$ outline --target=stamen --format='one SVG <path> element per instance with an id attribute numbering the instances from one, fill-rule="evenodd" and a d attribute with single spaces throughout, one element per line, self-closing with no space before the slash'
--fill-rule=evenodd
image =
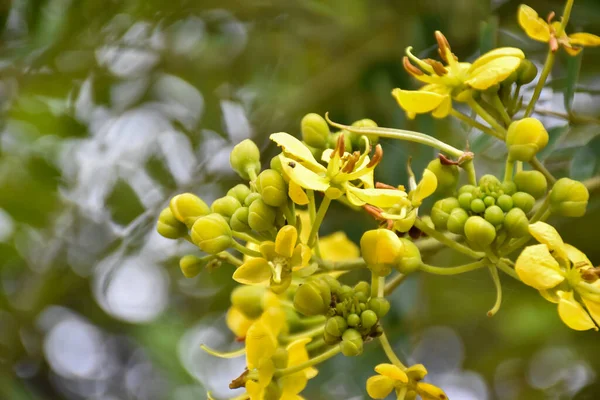
<path id="1" fill-rule="evenodd" d="M 451 55 L 451 48 L 447 39 L 440 31 L 435 31 L 435 37 L 438 44 L 438 51 L 442 60 L 448 64 L 449 62 L 448 56 L 449 52 Z"/>
<path id="2" fill-rule="evenodd" d="M 421 76 L 425 74 L 419 69 L 410 63 L 409 57 L 405 56 L 403 58 L 403 65 L 406 71 L 410 74 L 416 76 Z"/>
<path id="3" fill-rule="evenodd" d="M 347 173 L 351 172 L 354 170 L 358 158 L 354 153 L 353 156 L 349 157 L 346 163 L 342 169 L 342 172 Z"/>
<path id="4" fill-rule="evenodd" d="M 372 158 L 368 164 L 367 164 L 366 168 L 370 168 L 378 164 L 381 160 L 383 155 L 383 151 L 381 146 L 382 145 L 378 144 L 375 148 L 375 152 Z"/>
<path id="5" fill-rule="evenodd" d="M 405 52 L 409 59 L 417 65 L 421 69 L 429 74 L 433 74 L 434 72 L 433 68 L 429 65 L 411 53 L 413 48 L 409 46 L 410 47 L 407 47 Z"/>
<path id="6" fill-rule="evenodd" d="M 555 16 L 555 12 L 553 11 L 549 13 L 547 18 L 547 22 L 551 29 L 553 29 L 551 25 L 553 20 Z"/>
<path id="7" fill-rule="evenodd" d="M 364 204 L 363 207 L 367 213 L 374 217 L 376 219 L 380 220 L 384 219 L 381 214 L 382 212 L 382 210 L 375 206 Z"/>
<path id="8" fill-rule="evenodd" d="M 389 189 L 398 190 L 397 188 L 391 185 L 384 183 L 380 182 L 376 182 L 375 184 L 375 188 L 384 189 Z"/>
<path id="9" fill-rule="evenodd" d="M 344 154 L 345 150 L 345 144 L 344 135 L 343 133 L 339 135 L 336 147 L 336 150 L 340 156 L 341 158 Z"/>
<path id="10" fill-rule="evenodd" d="M 551 36 L 549 42 L 550 48 L 552 52 L 554 52 L 558 51 L 559 47 L 559 43 L 556 37 L 552 35 Z"/>
<path id="11" fill-rule="evenodd" d="M 425 62 L 433 67 L 434 72 L 439 76 L 443 76 L 448 74 L 448 73 L 447 69 L 443 66 L 443 64 L 435 60 L 431 59 L 426 59 Z"/>

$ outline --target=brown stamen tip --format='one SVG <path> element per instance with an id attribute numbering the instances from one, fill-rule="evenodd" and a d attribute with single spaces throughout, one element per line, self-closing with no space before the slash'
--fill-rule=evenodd
<path id="1" fill-rule="evenodd" d="M 559 47 L 559 44 L 557 39 L 555 36 L 551 36 L 549 42 L 550 48 L 552 52 L 554 52 L 558 51 Z"/>
<path id="2" fill-rule="evenodd" d="M 553 11 L 549 13 L 547 18 L 547 22 L 550 26 L 551 25 L 553 18 L 554 20 L 555 15 L 556 15 L 554 11 Z"/>
<path id="3" fill-rule="evenodd" d="M 440 31 L 436 31 L 435 33 L 435 37 L 438 44 L 439 50 L 440 55 L 445 62 L 447 62 L 446 55 L 447 51 L 451 51 L 451 48 L 447 39 Z"/>
<path id="4" fill-rule="evenodd" d="M 392 220 L 387 220 L 386 223 L 386 227 L 388 230 L 392 230 L 393 229 L 394 221 Z"/>
<path id="5" fill-rule="evenodd" d="M 382 215 L 381 214 L 382 210 L 375 206 L 370 205 L 368 204 L 364 204 L 363 207 L 367 213 L 374 217 L 375 219 L 379 219 L 379 220 L 383 219 Z"/>
<path id="6" fill-rule="evenodd" d="M 369 163 L 368 163 L 366 167 L 369 168 L 374 166 L 378 164 L 381 160 L 383 155 L 383 151 L 381 146 L 382 145 L 378 144 L 375 148 L 375 152 Z"/>
<path id="7" fill-rule="evenodd" d="M 353 171 L 355 167 L 357 161 L 357 157 L 354 156 L 349 158 L 346 163 L 342 169 L 342 172 L 347 173 L 349 173 Z"/>
<path id="8" fill-rule="evenodd" d="M 460 163 L 457 161 L 455 161 L 448 158 L 444 155 L 440 153 L 438 156 L 439 159 L 442 165 L 457 165 Z"/>
<path id="9" fill-rule="evenodd" d="M 403 60 L 403 66 L 407 72 L 415 76 L 421 76 L 425 74 L 419 69 L 413 65 L 411 63 L 408 57 L 404 55 Z"/>
<path id="10" fill-rule="evenodd" d="M 238 377 L 233 380 L 232 381 L 229 385 L 230 390 L 231 389 L 236 389 L 244 387 L 247 379 L 246 378 L 249 372 L 247 368 L 246 368 L 244 372 Z"/>
<path id="11" fill-rule="evenodd" d="M 444 66 L 443 65 L 443 64 L 435 60 L 429 59 L 425 59 L 427 60 L 423 60 L 428 64 L 431 65 L 435 73 L 440 77 L 448 74 L 448 72 Z"/>
<path id="12" fill-rule="evenodd" d="M 341 133 L 338 138 L 338 140 L 336 146 L 336 150 L 340 156 L 341 158 L 344 154 L 345 150 L 345 142 L 344 135 L 345 134 Z"/>
<path id="13" fill-rule="evenodd" d="M 376 182 L 375 184 L 375 188 L 384 189 L 389 189 L 398 190 L 397 188 L 391 185 L 384 183 L 380 182 Z"/>

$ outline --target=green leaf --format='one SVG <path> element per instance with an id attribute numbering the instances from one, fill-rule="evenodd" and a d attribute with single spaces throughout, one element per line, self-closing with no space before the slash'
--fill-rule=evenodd
<path id="1" fill-rule="evenodd" d="M 483 54 L 497 47 L 498 20 L 498 18 L 492 15 L 488 20 L 481 22 L 480 27 L 479 43 L 479 47 L 481 54 Z"/>
<path id="2" fill-rule="evenodd" d="M 573 100 L 575 93 L 576 87 L 579 77 L 581 66 L 582 56 L 583 52 L 580 52 L 576 57 L 567 57 L 567 74 L 565 86 L 564 97 L 564 104 L 565 108 L 569 114 L 571 113 Z"/>
<path id="3" fill-rule="evenodd" d="M 578 149 L 575 153 L 571 162 L 570 171 L 571 178 L 582 181 L 587 179 L 593 177 L 597 168 L 597 156 L 591 148 L 586 146 Z"/>
<path id="4" fill-rule="evenodd" d="M 560 144 L 561 140 L 558 140 L 565 137 L 571 130 L 569 124 L 566 125 L 554 127 L 548 130 L 549 140 L 547 145 L 537 156 L 540 161 L 545 160 L 556 148 Z"/>

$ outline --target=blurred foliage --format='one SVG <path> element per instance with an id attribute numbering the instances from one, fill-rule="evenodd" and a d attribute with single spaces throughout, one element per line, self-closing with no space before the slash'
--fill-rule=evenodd
<path id="1" fill-rule="evenodd" d="M 400 66 L 405 46 L 411 45 L 423 57 L 434 52 L 433 30 L 443 30 L 460 58 L 471 58 L 497 44 L 522 47 L 532 60 L 543 63 L 544 45 L 525 40 L 516 23 L 517 1 L 437 0 L 413 1 L 210 1 L 0 0 L 0 399 L 81 399 L 85 398 L 204 399 L 205 387 L 224 386 L 236 374 L 214 367 L 221 377 L 206 375 L 214 365 L 209 357 L 200 358 L 194 331 L 222 344 L 231 338 L 210 330 L 227 309 L 231 269 L 226 267 L 187 281 L 177 268 L 177 259 L 187 250 L 160 239 L 154 232 L 154 218 L 172 194 L 188 190 L 213 199 L 237 180 L 229 171 L 227 154 L 232 145 L 249 136 L 262 145 L 265 162 L 275 153 L 267 134 L 281 130 L 297 135 L 302 114 L 331 112 L 332 119 L 346 123 L 368 116 L 383 126 L 403 127 L 431 134 L 459 148 L 469 144 L 476 153 L 478 172 L 501 172 L 504 148 L 455 121 L 421 117 L 409 122 L 390 96 L 392 87 L 414 87 Z M 493 320 L 484 316 L 493 296 L 492 281 L 482 272 L 459 277 L 418 276 L 392 298 L 402 311 L 387 318 L 396 350 L 421 361 L 423 349 L 449 355 L 446 345 L 455 350 L 437 370 L 454 373 L 454 386 L 466 388 L 462 399 L 594 399 L 600 391 L 595 379 L 600 370 L 598 333 L 573 333 L 560 322 L 553 307 L 527 287 L 507 281 L 503 309 Z M 539 102 L 539 115 L 550 128 L 551 143 L 542 157 L 555 175 L 597 180 L 600 170 L 600 79 L 597 68 L 600 50 L 585 50 L 582 60 L 559 57 L 549 86 Z M 371 345 L 361 361 L 338 359 L 329 362 L 306 392 L 307 398 L 360 398 L 373 365 L 384 359 L 381 350 Z M 378 179 L 391 184 L 406 183 L 405 163 L 410 155 L 418 171 L 434 156 L 433 151 L 411 143 L 388 142 Z M 553 222 L 596 263 L 600 258 L 596 232 L 600 215 L 597 191 L 584 219 Z M 600 3 L 594 0 L 577 0 L 571 19 L 574 29 L 600 34 Z M 326 229 L 345 229 L 353 239 L 372 222 L 365 216 L 344 219 L 347 211 L 339 206 Z M 529 4 L 543 14 L 563 8 L 560 1 L 533 1 Z M 448 261 L 452 256 L 442 251 L 429 258 Z"/>

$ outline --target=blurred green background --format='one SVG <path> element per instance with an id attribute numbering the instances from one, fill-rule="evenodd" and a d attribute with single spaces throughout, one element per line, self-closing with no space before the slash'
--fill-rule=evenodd
<path id="1" fill-rule="evenodd" d="M 267 135 L 281 130 L 298 135 L 300 117 L 309 112 L 330 112 L 333 119 L 343 123 L 370 117 L 383 126 L 420 130 L 463 149 L 467 142 L 476 153 L 477 173 L 501 173 L 505 147 L 455 121 L 421 117 L 409 122 L 389 94 L 393 87 L 416 87 L 400 66 L 405 46 L 412 45 L 420 57 L 435 57 L 434 30 L 443 30 L 460 59 L 469 60 L 497 45 L 520 47 L 541 67 L 546 47 L 526 39 L 516 24 L 517 1 L 447 0 L 392 1 L 340 0 L 231 1 L 151 0 L 0 0 L 0 399 L 204 399 L 208 389 L 220 398 L 233 397 L 226 384 L 243 370 L 244 360 L 216 360 L 198 349 L 201 342 L 220 349 L 235 348 L 223 318 L 232 284 L 230 266 L 186 280 L 178 269 L 178 259 L 192 248 L 160 237 L 153 231 L 155 218 L 173 194 L 191 190 L 210 202 L 239 181 L 228 167 L 228 150 L 243 138 L 252 137 L 263 150 L 265 165 L 276 150 Z M 397 353 L 409 362 L 426 364 L 433 382 L 443 387 L 453 400 L 600 399 L 600 340 L 597 332 L 572 332 L 559 320 L 555 308 L 532 289 L 504 277 L 504 305 L 495 318 L 485 317 L 496 296 L 486 271 L 454 277 L 413 276 L 391 298 L 394 307 L 384 323 Z M 552 138 L 542 157 L 553 174 L 595 180 L 600 170 L 600 50 L 588 49 L 582 58 L 568 60 L 562 53 L 537 108 Z M 307 399 L 365 399 L 364 381 L 385 357 L 375 343 L 359 358 L 338 357 L 323 366 L 304 394 Z M 406 183 L 405 163 L 410 155 L 418 172 L 436 155 L 431 148 L 396 141 L 384 143 L 384 158 L 376 179 L 392 184 Z M 595 263 L 600 263 L 597 228 L 600 223 L 599 191 L 594 191 L 586 218 L 554 220 L 566 240 L 582 248 Z M 595 0 L 576 0 L 569 29 L 600 34 L 600 3 Z M 348 217 L 348 209 L 334 207 L 324 230 L 345 230 L 354 240 L 375 223 L 364 215 Z M 449 251 L 426 255 L 430 264 L 447 265 L 463 261 Z M 563 1 L 531 1 L 541 15 L 562 10 Z"/>

